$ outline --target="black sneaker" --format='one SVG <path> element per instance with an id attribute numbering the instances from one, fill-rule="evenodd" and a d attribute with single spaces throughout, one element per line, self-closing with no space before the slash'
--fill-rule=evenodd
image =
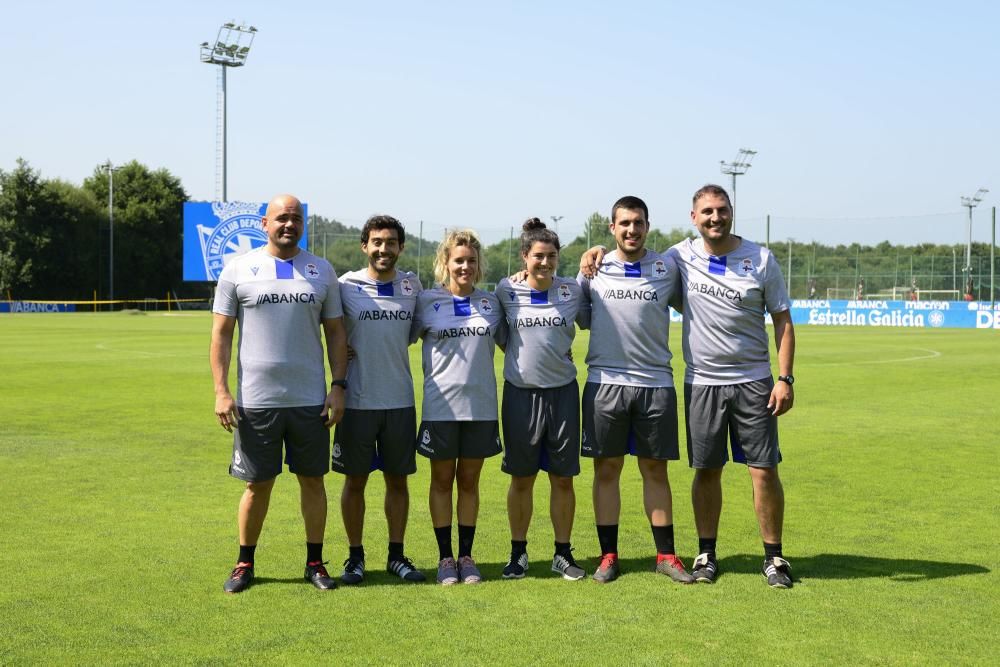
<path id="1" fill-rule="evenodd" d="M 717 561 L 714 554 L 702 553 L 696 557 L 693 563 L 691 574 L 697 582 L 706 583 L 714 583 L 718 568 Z"/>
<path id="2" fill-rule="evenodd" d="M 507 579 L 519 579 L 524 578 L 529 565 L 527 552 L 523 552 L 517 556 L 512 553 L 508 562 L 503 569 L 502 574 L 502 578 Z"/>
<path id="3" fill-rule="evenodd" d="M 322 562 L 316 562 L 311 564 L 307 563 L 304 572 L 304 579 L 320 590 L 331 590 L 336 588 L 336 582 L 331 578 Z"/>
<path id="4" fill-rule="evenodd" d="M 247 589 L 252 583 L 254 579 L 254 570 L 253 563 L 239 562 L 232 571 L 229 577 L 224 584 L 224 592 L 231 594 L 239 593 Z"/>
<path id="5" fill-rule="evenodd" d="M 356 585 L 362 583 L 364 578 L 365 562 L 363 559 L 349 558 L 344 561 L 344 570 L 340 577 L 341 582 L 348 585 Z"/>
<path id="6" fill-rule="evenodd" d="M 769 586 L 775 588 L 787 589 L 792 587 L 791 568 L 790 564 L 784 558 L 775 556 L 765 560 L 762 569 L 762 573 L 766 578 Z"/>
<path id="7" fill-rule="evenodd" d="M 415 583 L 427 581 L 425 575 L 415 568 L 414 564 L 405 556 L 401 556 L 395 559 L 390 557 L 387 563 L 387 568 L 388 572 L 396 575 L 405 581 Z"/>

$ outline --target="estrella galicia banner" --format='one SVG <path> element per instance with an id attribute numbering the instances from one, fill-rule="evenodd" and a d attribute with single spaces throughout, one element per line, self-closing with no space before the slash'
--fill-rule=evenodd
<path id="1" fill-rule="evenodd" d="M 1000 308 L 992 311 L 990 303 L 955 301 L 898 301 L 876 300 L 817 300 L 792 300 L 792 320 L 795 325 L 806 324 L 855 328 L 868 327 L 953 328 L 1000 329 Z"/>
<path id="2" fill-rule="evenodd" d="M 267 237 L 262 228 L 261 221 L 268 204 L 257 202 L 216 202 L 185 202 L 183 209 L 184 226 L 183 263 L 183 281 L 217 281 L 222 269 L 232 258 L 267 244 Z M 305 250 L 307 237 L 305 229 L 298 245 Z M 303 213 L 308 220 L 308 206 L 303 204 Z"/>

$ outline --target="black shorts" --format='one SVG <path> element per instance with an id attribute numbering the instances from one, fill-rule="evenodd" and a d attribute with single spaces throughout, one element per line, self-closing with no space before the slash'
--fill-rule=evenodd
<path id="1" fill-rule="evenodd" d="M 433 460 L 451 460 L 461 458 L 480 459 L 494 456 L 502 451 L 498 420 L 487 421 L 425 421 L 421 423 L 416 442 L 416 450 L 422 455 Z"/>
<path id="2" fill-rule="evenodd" d="M 733 461 L 763 468 L 776 467 L 781 460 L 778 439 L 777 419 L 767 407 L 774 381 L 769 377 L 762 380 L 730 385 L 695 385 L 686 383 L 684 389 L 688 458 L 692 468 L 720 468 L 730 459 L 727 449 L 727 436 L 732 449 Z"/>
<path id="3" fill-rule="evenodd" d="M 580 471 L 580 428 L 578 383 L 574 379 L 570 384 L 554 388 L 520 388 L 508 382 L 504 383 L 502 403 L 503 438 L 505 446 L 501 470 L 515 476 L 531 476 L 542 470 L 559 476 L 577 476 Z"/>
<path id="4" fill-rule="evenodd" d="M 679 460 L 679 447 L 677 433 L 677 411 L 676 392 L 673 387 L 643 387 L 624 385 L 602 384 L 588 382 L 585 386 L 582 401 L 583 431 L 582 456 L 594 458 L 617 457 L 628 454 L 659 460 Z"/>
<path id="5" fill-rule="evenodd" d="M 381 470 L 390 475 L 409 475 L 416 472 L 414 441 L 416 430 L 416 412 L 414 407 L 372 410 L 346 409 L 343 418 L 336 428 L 332 453 L 332 470 L 347 475 L 366 475 L 375 470 Z"/>
<path id="6" fill-rule="evenodd" d="M 229 471 L 232 476 L 247 482 L 258 482 L 273 479 L 282 472 L 282 448 L 289 471 L 295 474 L 313 477 L 325 475 L 329 470 L 330 444 L 329 431 L 324 424 L 323 405 L 305 407 L 252 409 L 238 408 L 239 421 L 234 433 L 233 455 Z"/>

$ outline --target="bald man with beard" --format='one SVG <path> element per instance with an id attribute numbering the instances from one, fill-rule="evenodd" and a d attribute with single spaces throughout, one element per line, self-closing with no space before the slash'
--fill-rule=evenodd
<path id="1" fill-rule="evenodd" d="M 261 223 L 268 238 L 267 245 L 232 259 L 224 268 L 216 289 L 210 357 L 216 395 L 215 414 L 221 427 L 235 435 L 229 473 L 246 484 L 237 512 L 240 546 L 237 563 L 223 587 L 226 593 L 239 593 L 253 584 L 255 551 L 276 477 L 283 471 L 282 458 L 298 479 L 307 550 L 304 578 L 321 591 L 337 587 L 324 566 L 322 552 L 327 510 L 324 477 L 330 466 L 330 429 L 343 416 L 346 384 L 346 333 L 336 272 L 326 260 L 297 247 L 304 230 L 304 208 L 295 196 L 284 194 L 271 199 Z M 234 400 L 228 382 L 234 331 L 239 326 L 237 395 Z M 334 381 L 327 386 L 323 356 L 323 338 Z"/>

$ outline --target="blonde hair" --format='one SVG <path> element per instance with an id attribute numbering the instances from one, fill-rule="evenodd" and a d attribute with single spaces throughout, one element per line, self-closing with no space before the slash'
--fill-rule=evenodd
<path id="1" fill-rule="evenodd" d="M 445 238 L 438 246 L 434 262 L 434 269 L 435 279 L 443 286 L 447 287 L 450 281 L 448 269 L 448 262 L 452 248 L 459 246 L 466 246 L 472 248 L 477 253 L 477 271 L 474 282 L 479 283 L 486 271 L 486 262 L 481 243 L 475 232 L 470 229 L 463 230 L 453 230 L 446 232 Z"/>

